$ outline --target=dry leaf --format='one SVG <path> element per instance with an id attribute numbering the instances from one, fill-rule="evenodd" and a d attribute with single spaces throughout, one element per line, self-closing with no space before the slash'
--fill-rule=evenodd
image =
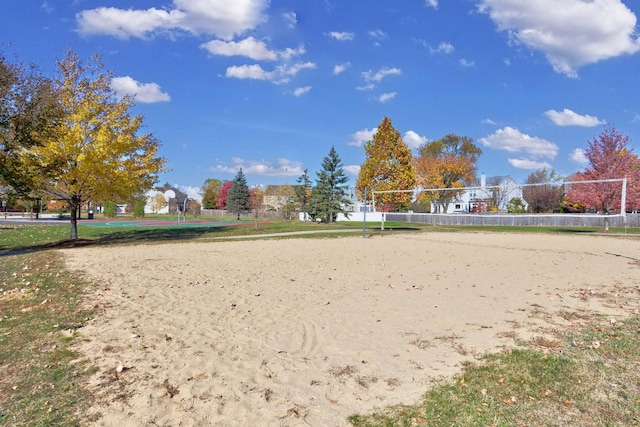
<path id="1" fill-rule="evenodd" d="M 165 379 L 163 384 L 167 391 L 167 394 L 168 392 L 170 398 L 172 398 L 179 393 L 179 389 L 171 385 L 168 381 L 168 379 Z"/>

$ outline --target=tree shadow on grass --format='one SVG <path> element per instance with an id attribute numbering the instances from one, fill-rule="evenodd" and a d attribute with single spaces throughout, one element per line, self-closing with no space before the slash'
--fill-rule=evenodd
<path id="1" fill-rule="evenodd" d="M 569 228 L 559 228 L 554 230 L 554 231 L 558 233 L 569 234 L 592 234 L 606 232 L 602 229 L 594 229 L 596 228 L 591 229 Z"/>
<path id="2" fill-rule="evenodd" d="M 178 228 L 165 227 L 150 229 L 134 229 L 110 232 L 93 239 L 81 238 L 72 240 L 70 239 L 47 243 L 31 245 L 16 246 L 6 249 L 0 249 L 0 257 L 4 256 L 24 254 L 53 249 L 58 249 L 79 248 L 89 246 L 109 246 L 143 244 L 156 244 L 170 242 L 189 241 L 207 236 L 225 234 L 236 227 L 224 226 L 220 227 L 200 227 Z M 233 235 L 245 233 L 238 233 L 234 230 Z"/>

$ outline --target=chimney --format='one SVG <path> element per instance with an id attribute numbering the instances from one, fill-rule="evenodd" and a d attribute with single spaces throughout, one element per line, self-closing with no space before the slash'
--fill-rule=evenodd
<path id="1" fill-rule="evenodd" d="M 480 185 L 482 188 L 486 187 L 486 175 L 483 173 L 482 172 L 480 179 Z"/>

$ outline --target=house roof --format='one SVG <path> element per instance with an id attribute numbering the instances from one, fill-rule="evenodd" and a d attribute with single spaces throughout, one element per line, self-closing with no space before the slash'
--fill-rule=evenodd
<path id="1" fill-rule="evenodd" d="M 511 179 L 509 180 L 513 180 L 513 179 L 510 175 L 507 175 L 503 176 L 494 176 L 486 177 L 485 181 L 487 186 L 498 186 L 506 180 Z M 481 186 L 481 181 L 478 177 L 474 181 L 473 186 Z"/>

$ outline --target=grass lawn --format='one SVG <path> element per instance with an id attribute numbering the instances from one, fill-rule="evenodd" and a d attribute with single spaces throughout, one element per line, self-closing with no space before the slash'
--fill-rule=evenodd
<path id="1" fill-rule="evenodd" d="M 640 425 L 640 320 L 636 317 L 619 324 L 611 325 L 595 319 L 575 334 L 558 334 L 559 341 L 523 343 L 523 348 L 505 353 L 486 356 L 476 364 L 467 364 L 462 373 L 451 379 L 444 379 L 436 384 L 417 403 L 386 408 L 372 414 L 351 416 L 348 420 L 355 426 L 523 426 L 625 426 Z"/>
<path id="2" fill-rule="evenodd" d="M 570 332 L 558 332 L 557 341 L 523 343 L 519 350 L 488 356 L 474 364 L 467 364 L 462 373 L 453 378 L 444 378 L 433 385 L 418 403 L 385 408 L 373 414 L 352 415 L 348 420 L 355 426 L 558 426 L 562 425 L 617 426 L 640 425 L 640 321 L 637 316 L 613 324 L 602 318 L 588 318 Z M 70 245 L 68 225 L 0 225 L 0 393 L 0 426 L 70 426 L 82 424 L 83 408 L 90 405 L 92 399 L 84 385 L 92 370 L 72 348 L 76 330 L 97 313 L 85 307 L 85 290 L 90 286 L 64 268 L 62 256 L 53 249 Z M 205 238 L 298 231 L 345 230 L 350 235 L 363 228 L 361 223 L 345 223 L 329 225 L 280 221 L 256 225 L 248 220 L 246 226 L 205 227 L 119 228 L 92 227 L 89 223 L 81 224 L 79 230 L 80 241 L 72 245 L 94 244 L 107 245 L 164 243 Z M 426 232 L 476 230 L 468 227 L 446 228 L 385 222 L 385 232 Z M 482 227 L 482 231 L 539 232 L 568 233 L 568 229 L 495 229 Z M 381 233 L 378 224 L 368 224 L 367 234 Z"/>

